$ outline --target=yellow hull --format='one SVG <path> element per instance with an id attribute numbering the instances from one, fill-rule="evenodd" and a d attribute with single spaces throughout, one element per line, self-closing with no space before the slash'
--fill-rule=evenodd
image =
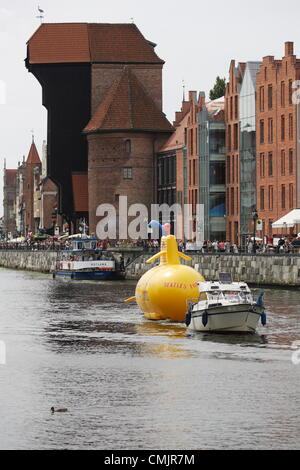
<path id="1" fill-rule="evenodd" d="M 197 271 L 190 267 L 180 264 L 180 258 L 190 261 L 192 259 L 184 254 L 179 252 L 175 236 L 162 237 L 161 246 L 161 252 L 153 256 L 148 262 L 149 263 L 160 259 L 160 264 L 143 275 L 137 285 L 135 297 L 127 300 L 127 302 L 135 300 L 144 314 L 146 319 L 151 320 L 170 320 L 176 322 L 184 322 L 187 310 L 187 301 L 190 299 L 198 300 L 199 296 L 198 282 L 205 280 Z"/>
<path id="2" fill-rule="evenodd" d="M 146 273 L 140 280 L 136 289 L 136 300 L 140 308 L 144 313 L 146 318 L 150 320 L 171 320 L 177 322 L 184 322 L 187 309 L 187 299 L 196 299 L 200 296 L 197 283 L 204 280 L 202 276 L 192 268 L 182 265 L 164 265 L 155 268 Z"/>

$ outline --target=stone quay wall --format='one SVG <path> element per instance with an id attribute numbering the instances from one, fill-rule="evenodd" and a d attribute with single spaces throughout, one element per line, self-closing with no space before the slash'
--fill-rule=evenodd
<path id="1" fill-rule="evenodd" d="M 227 272 L 232 274 L 234 281 L 244 281 L 250 284 L 277 286 L 300 286 L 300 256 L 260 255 L 255 256 L 247 255 L 190 255 L 193 259 L 191 263 L 184 263 L 192 266 L 208 280 L 218 280 L 218 272 Z M 145 262 L 150 258 L 149 254 L 142 256 L 134 261 L 127 269 L 127 279 L 137 279 L 154 265 L 149 265 Z"/>
<path id="2" fill-rule="evenodd" d="M 210 255 L 192 254 L 192 263 L 185 262 L 184 264 L 192 266 L 204 276 L 208 280 L 218 280 L 218 272 L 230 272 L 235 281 L 244 281 L 254 285 L 295 286 L 300 286 L 300 256 L 293 255 Z M 7 268 L 34 271 L 46 273 L 50 273 L 54 271 L 58 253 L 54 251 L 33 251 L 11 250 L 0 250 L 0 266 Z M 125 263 L 127 279 L 137 280 L 157 263 L 147 264 L 145 263 L 154 253 L 141 253 L 137 251 L 124 250 L 119 252 L 113 251 L 117 258 L 123 255 Z"/>
<path id="3" fill-rule="evenodd" d="M 3 267 L 13 269 L 26 270 L 47 273 L 53 272 L 55 268 L 57 257 L 57 252 L 53 251 L 34 251 L 12 250 L 0 250 L 0 266 Z"/>

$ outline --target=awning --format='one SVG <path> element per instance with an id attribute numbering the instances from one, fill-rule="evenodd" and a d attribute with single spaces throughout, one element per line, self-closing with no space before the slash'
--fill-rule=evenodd
<path id="1" fill-rule="evenodd" d="M 272 228 L 275 229 L 293 228 L 296 224 L 300 224 L 300 209 L 295 209 L 285 216 L 276 222 L 272 224 Z"/>

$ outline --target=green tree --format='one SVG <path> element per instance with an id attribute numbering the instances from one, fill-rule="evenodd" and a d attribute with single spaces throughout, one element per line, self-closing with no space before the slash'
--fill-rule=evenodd
<path id="1" fill-rule="evenodd" d="M 210 100 L 215 100 L 221 97 L 225 96 L 226 86 L 226 78 L 221 79 L 219 76 L 217 76 L 215 84 L 213 88 L 213 89 L 210 90 L 210 95 L 209 93 Z"/>

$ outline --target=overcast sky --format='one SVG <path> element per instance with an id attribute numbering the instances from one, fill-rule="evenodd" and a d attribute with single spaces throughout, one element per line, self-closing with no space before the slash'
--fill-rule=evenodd
<path id="1" fill-rule="evenodd" d="M 273 55 L 280 59 L 283 55 L 285 41 L 295 41 L 295 54 L 300 55 L 300 31 L 299 27 L 300 9 L 300 0 L 252 0 L 248 2 L 235 0 L 215 0 L 211 1 L 191 0 L 180 1 L 176 0 L 112 0 L 106 1 L 92 0 L 0 0 L 0 197 L 2 201 L 3 162 L 6 157 L 8 168 L 16 168 L 23 155 L 27 156 L 31 141 L 31 130 L 34 129 L 35 140 L 40 153 L 42 142 L 46 137 L 46 112 L 42 105 L 41 87 L 37 81 L 25 68 L 26 42 L 41 23 L 36 17 L 38 4 L 45 12 L 45 22 L 86 22 L 129 23 L 133 20 L 146 38 L 157 43 L 156 53 L 166 62 L 163 73 L 164 93 L 164 111 L 169 119 L 173 120 L 175 111 L 180 109 L 182 97 L 182 80 L 185 81 L 186 90 L 203 90 L 208 94 L 213 85 L 217 75 L 228 77 L 229 61 L 234 58 L 238 61 L 259 60 L 266 55 Z M 3 100 L 3 85 L 6 85 L 5 104 Z M 0 202 L 0 215 L 2 215 L 2 206 Z"/>

